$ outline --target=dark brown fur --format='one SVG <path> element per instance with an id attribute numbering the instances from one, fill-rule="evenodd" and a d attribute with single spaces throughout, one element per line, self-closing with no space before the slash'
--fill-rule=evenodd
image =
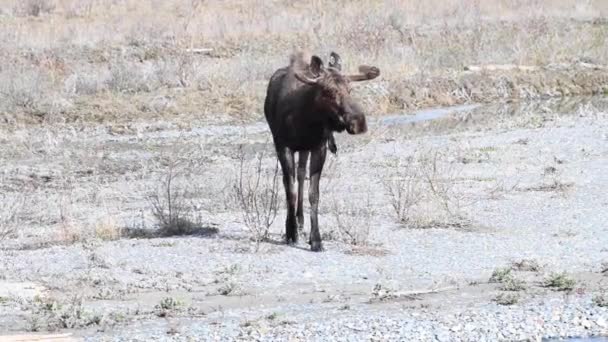
<path id="1" fill-rule="evenodd" d="M 309 197 L 311 208 L 311 226 L 310 239 L 311 249 L 315 251 L 323 250 L 318 224 L 319 181 L 325 160 L 328 146 L 334 154 L 336 149 L 333 132 L 341 132 L 345 130 L 350 134 L 364 133 L 367 129 L 364 112 L 350 95 L 350 82 L 373 79 L 379 75 L 379 71 L 376 67 L 360 66 L 360 74 L 347 76 L 341 74 L 341 66 L 340 57 L 335 53 L 331 54 L 329 67 L 325 68 L 320 58 L 313 55 L 308 64 L 302 53 L 297 53 L 292 56 L 289 66 L 277 70 L 270 78 L 264 108 L 265 116 L 270 128 L 282 170 L 287 202 L 286 239 L 288 243 L 295 243 L 298 239 L 298 228 L 302 229 L 304 223 L 303 206 L 303 187 L 308 159 L 310 154 L 310 180 Z M 298 166 L 295 165 L 295 151 L 299 154 Z M 298 190 L 294 189 L 297 169 Z"/>

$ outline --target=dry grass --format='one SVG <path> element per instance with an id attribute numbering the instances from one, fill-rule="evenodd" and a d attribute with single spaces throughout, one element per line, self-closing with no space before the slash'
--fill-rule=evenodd
<path id="1" fill-rule="evenodd" d="M 382 79 L 355 89 L 373 113 L 382 113 L 431 104 L 448 104 L 454 101 L 478 100 L 486 86 L 456 82 L 449 78 L 431 79 L 432 75 L 450 75 L 468 65 L 501 64 L 546 65 L 581 61 L 600 63 L 608 59 L 607 24 L 608 4 L 604 1 L 549 0 L 515 1 L 436 0 L 425 2 L 405 0 L 365 1 L 324 0 L 303 4 L 280 0 L 266 2 L 175 0 L 170 1 L 11 0 L 0 3 L 0 45 L 2 64 L 12 66 L 0 71 L 0 113 L 22 112 L 41 121 L 50 114 L 87 121 L 118 117 L 126 121 L 145 115 L 153 98 L 166 95 L 176 98 L 176 107 L 163 115 L 176 113 L 196 115 L 226 113 L 237 118 L 251 118 L 261 114 L 266 81 L 275 69 L 286 64 L 291 49 L 304 46 L 326 57 L 331 50 L 339 51 L 345 59 L 345 69 L 354 70 L 360 63 L 374 63 L 384 71 Z M 529 89 L 518 90 L 518 78 L 492 81 L 491 88 L 502 88 L 510 96 L 529 96 Z M 89 108 L 92 99 L 112 98 L 102 108 Z M 129 110 L 135 96 L 143 97 L 141 105 Z M 191 48 L 211 48 L 212 52 L 198 53 Z"/>
<path id="2" fill-rule="evenodd" d="M 86 233 L 83 229 L 84 225 L 72 216 L 74 212 L 73 204 L 74 199 L 70 190 L 66 194 L 62 194 L 59 204 L 59 214 L 57 234 L 56 240 L 61 243 L 69 244 L 81 241 L 86 237 Z"/>
<path id="3" fill-rule="evenodd" d="M 102 240 L 109 241 L 117 240 L 123 237 L 123 228 L 117 224 L 117 223 L 112 217 L 108 217 L 102 219 L 96 223 L 94 228 L 95 230 L 95 237 Z"/>
<path id="4" fill-rule="evenodd" d="M 30 16 L 37 17 L 45 14 L 49 14 L 53 12 L 55 8 L 55 4 L 49 0 L 26 0 L 21 3 L 17 4 L 13 9 L 14 14 L 22 16 Z"/>

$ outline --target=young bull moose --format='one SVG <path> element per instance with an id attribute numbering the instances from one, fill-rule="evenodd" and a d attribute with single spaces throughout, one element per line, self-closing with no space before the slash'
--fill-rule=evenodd
<path id="1" fill-rule="evenodd" d="M 302 52 L 293 55 L 289 66 L 277 70 L 270 79 L 264 106 L 265 116 L 270 128 L 282 170 L 287 203 L 286 234 L 287 243 L 296 243 L 298 239 L 298 230 L 303 228 L 304 223 L 303 204 L 303 195 L 306 166 L 310 155 L 310 175 L 309 198 L 311 210 L 311 226 L 309 242 L 313 251 L 323 250 L 318 224 L 319 183 L 326 156 L 328 146 L 334 154 L 336 149 L 333 133 L 346 131 L 350 134 L 366 133 L 367 127 L 364 111 L 350 95 L 350 82 L 369 80 L 376 78 L 381 73 L 377 67 L 360 66 L 358 75 L 342 75 L 340 57 L 332 52 L 328 67 L 324 67 L 322 60 L 317 56 L 312 56 L 309 64 L 305 61 Z M 299 158 L 296 171 L 294 152 L 298 152 Z M 295 184 L 297 173 L 298 188 L 296 193 Z"/>

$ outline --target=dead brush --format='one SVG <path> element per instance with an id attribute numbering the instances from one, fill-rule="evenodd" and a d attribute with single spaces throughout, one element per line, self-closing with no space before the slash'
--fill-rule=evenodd
<path id="1" fill-rule="evenodd" d="M 258 153 L 254 159 L 250 162 L 246 161 L 243 146 L 240 146 L 238 152 L 239 166 L 237 172 L 236 178 L 232 187 L 231 199 L 236 205 L 241 214 L 244 223 L 252 238 L 256 244 L 256 250 L 258 249 L 261 242 L 268 239 L 270 227 L 276 218 L 279 206 L 279 171 L 278 160 L 275 161 L 275 166 L 272 170 L 263 168 L 264 152 Z"/>
<path id="2" fill-rule="evenodd" d="M 462 208 L 467 204 L 466 195 L 458 186 L 461 179 L 462 168 L 459 164 L 449 160 L 448 156 L 454 151 L 441 152 L 433 150 L 417 152 L 412 156 L 404 159 L 399 159 L 389 164 L 392 174 L 383 181 L 385 192 L 391 205 L 395 219 L 403 225 L 417 228 L 446 227 L 463 228 L 469 224 L 462 212 Z"/>
<path id="3" fill-rule="evenodd" d="M 406 159 L 398 159 L 388 166 L 394 170 L 395 176 L 384 180 L 383 185 L 396 218 L 399 222 L 408 224 L 411 219 L 411 215 L 413 208 L 423 200 L 423 180 L 420 174 L 420 170 L 416 165 L 412 163 L 412 158 Z"/>
<path id="4" fill-rule="evenodd" d="M 420 164 L 421 174 L 429 190 L 434 198 L 450 216 L 458 216 L 460 212 L 462 203 L 464 198 L 463 194 L 458 191 L 457 186 L 458 179 L 462 171 L 462 169 L 453 163 L 448 163 L 446 157 L 449 152 L 445 153 L 437 151 L 429 151 L 420 158 Z"/>
<path id="5" fill-rule="evenodd" d="M 183 175 L 183 168 L 176 162 L 171 162 L 164 176 L 161 180 L 156 190 L 148 196 L 148 200 L 152 208 L 152 214 L 156 218 L 158 225 L 157 236 L 164 236 L 189 235 L 195 233 L 199 225 L 194 222 L 193 208 L 188 199 L 191 195 L 188 191 L 184 190 L 185 186 L 181 183 Z"/>
<path id="6" fill-rule="evenodd" d="M 342 242 L 356 246 L 365 246 L 369 244 L 369 239 L 370 229 L 373 223 L 373 219 L 376 213 L 368 192 L 366 198 L 361 201 L 353 201 L 343 198 L 338 199 L 335 195 L 332 202 L 331 214 L 335 220 L 339 238 Z"/>
<path id="7" fill-rule="evenodd" d="M 22 212 L 25 202 L 25 197 L 21 195 L 14 195 L 10 196 L 6 194 L 0 194 L 0 241 L 15 235 L 20 224 L 20 213 Z"/>

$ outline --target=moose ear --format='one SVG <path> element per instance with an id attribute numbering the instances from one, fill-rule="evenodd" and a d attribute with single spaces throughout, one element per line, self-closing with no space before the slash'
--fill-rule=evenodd
<path id="1" fill-rule="evenodd" d="M 319 76 L 321 73 L 323 69 L 323 64 L 322 59 L 315 55 L 313 56 L 312 56 L 310 64 L 310 69 L 312 73 L 316 76 Z"/>
<path id="2" fill-rule="evenodd" d="M 341 71 L 342 63 L 341 57 L 335 52 L 332 51 L 330 54 L 328 65 L 328 66 L 336 69 L 339 71 Z"/>

